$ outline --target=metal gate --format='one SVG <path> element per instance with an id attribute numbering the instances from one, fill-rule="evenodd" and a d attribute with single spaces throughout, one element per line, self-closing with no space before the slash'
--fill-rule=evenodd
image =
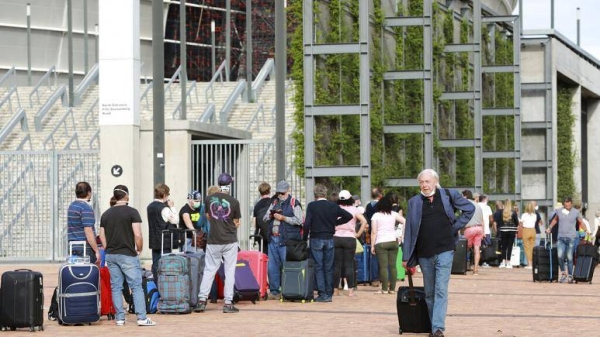
<path id="1" fill-rule="evenodd" d="M 240 227 L 238 231 L 238 239 L 242 249 L 248 249 L 248 239 L 252 229 L 252 216 L 253 206 L 259 200 L 258 186 L 262 181 L 271 184 L 273 193 L 276 183 L 276 165 L 277 161 L 275 149 L 275 140 L 227 140 L 193 141 L 191 157 L 192 186 L 200 191 L 205 198 L 208 187 L 217 185 L 217 177 L 224 172 L 231 174 L 234 178 L 232 186 L 232 195 L 240 201 L 242 218 Z M 290 193 L 300 200 L 304 201 L 304 181 L 297 177 L 293 168 L 294 145 L 290 142 L 286 144 L 286 179 L 292 187 Z"/>
<path id="2" fill-rule="evenodd" d="M 93 191 L 93 201 L 95 214 L 99 214 L 99 171 L 100 167 L 98 150 L 70 151 L 44 151 L 28 152 L 22 151 L 0 152 L 0 219 L 0 261 L 52 261 L 63 260 L 66 254 L 67 236 L 67 209 L 71 201 L 75 199 L 74 189 L 77 181 L 86 181 L 91 184 Z"/>

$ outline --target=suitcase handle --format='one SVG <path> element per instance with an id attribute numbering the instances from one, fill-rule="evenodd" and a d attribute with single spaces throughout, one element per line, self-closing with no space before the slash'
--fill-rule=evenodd
<path id="1" fill-rule="evenodd" d="M 409 289 L 409 305 L 414 306 L 418 305 L 417 304 L 417 300 L 416 302 L 414 287 L 411 273 L 409 272 L 407 272 L 408 277 Z"/>
<path id="2" fill-rule="evenodd" d="M 31 269 L 21 268 L 20 269 L 16 269 L 13 271 L 19 272 L 23 271 L 27 272 L 31 272 L 32 271 Z"/>
<path id="3" fill-rule="evenodd" d="M 259 251 L 263 251 L 264 244 L 262 236 L 258 235 L 251 235 L 250 234 L 249 239 L 254 239 L 254 242 L 258 241 L 257 240 L 257 238 L 260 243 L 259 244 Z"/>
<path id="4" fill-rule="evenodd" d="M 173 254 L 174 232 L 180 232 L 177 234 L 192 232 L 193 234 L 192 242 L 196 242 L 196 229 L 170 228 L 171 229 L 161 230 L 161 256 L 169 255 Z M 165 247 L 165 234 L 170 234 L 170 239 L 171 245 L 170 243 L 171 251 L 168 253 L 164 253 Z M 186 240 L 184 240 L 182 247 L 179 247 L 180 251 L 179 250 L 179 255 L 184 254 L 187 242 L 187 235 L 183 235 Z"/>

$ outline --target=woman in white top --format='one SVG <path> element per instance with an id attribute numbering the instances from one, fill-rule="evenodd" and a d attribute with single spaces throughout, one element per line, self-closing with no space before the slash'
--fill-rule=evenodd
<path id="1" fill-rule="evenodd" d="M 529 201 L 526 206 L 524 213 L 521 215 L 520 224 L 522 227 L 522 237 L 525 253 L 527 260 L 528 264 L 524 269 L 532 269 L 532 260 L 533 248 L 535 245 L 536 236 L 535 225 L 537 220 L 537 216 L 535 213 L 535 201 Z"/>
<path id="2" fill-rule="evenodd" d="M 362 235 L 366 228 L 367 224 L 366 218 L 362 214 L 360 210 L 354 205 L 354 199 L 348 190 L 343 190 L 339 193 L 337 202 L 340 207 L 353 215 L 353 219 L 344 224 L 336 226 L 336 230 L 334 234 L 334 269 L 333 276 L 334 294 L 339 295 L 339 286 L 341 277 L 345 277 L 348 287 L 348 296 L 354 296 L 353 290 L 355 286 L 354 257 L 355 255 L 357 242 L 356 238 Z M 361 224 L 360 229 L 356 233 L 356 225 L 357 221 Z"/>
<path id="3" fill-rule="evenodd" d="M 377 212 L 371 217 L 371 241 L 372 245 L 371 253 L 377 255 L 379 266 L 379 273 L 382 289 L 375 293 L 380 294 L 387 293 L 394 294 L 397 278 L 397 272 L 396 263 L 399 246 L 397 242 L 401 242 L 402 238 L 398 238 L 396 232 L 396 222 L 401 224 L 398 226 L 403 226 L 406 220 L 402 215 L 402 211 L 398 212 L 393 211 L 393 193 L 389 193 L 377 202 L 376 207 Z M 390 275 L 388 279 L 388 267 Z"/>

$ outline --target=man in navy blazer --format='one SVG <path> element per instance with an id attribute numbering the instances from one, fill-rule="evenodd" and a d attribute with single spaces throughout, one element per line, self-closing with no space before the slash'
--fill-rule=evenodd
<path id="1" fill-rule="evenodd" d="M 429 336 L 443 337 L 448 300 L 448 287 L 453 259 L 455 244 L 458 239 L 458 232 L 469 222 L 475 211 L 475 206 L 455 190 L 440 188 L 438 173 L 431 169 L 425 169 L 417 176 L 421 193 L 411 198 L 408 202 L 408 209 L 405 228 L 403 252 L 403 264 L 405 268 L 420 265 L 423 276 L 427 305 L 432 325 L 432 331 Z M 461 211 L 459 216 L 455 216 L 455 210 Z"/>

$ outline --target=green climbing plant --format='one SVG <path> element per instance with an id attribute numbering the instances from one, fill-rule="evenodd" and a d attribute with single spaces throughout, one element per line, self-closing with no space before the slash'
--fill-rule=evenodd
<path id="1" fill-rule="evenodd" d="M 557 196 L 559 201 L 568 196 L 573 197 L 575 192 L 574 170 L 575 166 L 576 158 L 573 147 L 574 139 L 572 129 L 575 123 L 575 116 L 572 111 L 572 91 L 568 88 L 558 88 L 557 99 L 557 170 L 558 174 L 557 181 Z"/>

